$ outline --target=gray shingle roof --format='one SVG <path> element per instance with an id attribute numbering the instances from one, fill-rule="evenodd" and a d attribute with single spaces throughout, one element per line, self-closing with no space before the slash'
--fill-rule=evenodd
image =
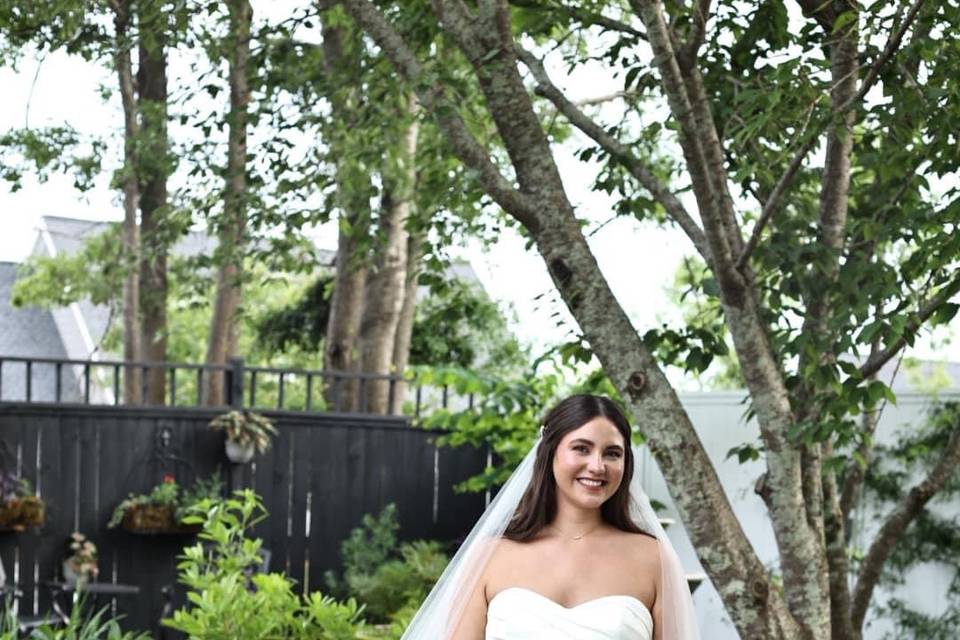
<path id="1" fill-rule="evenodd" d="M 34 307 L 14 308 L 10 302 L 12 288 L 16 278 L 17 264 L 0 261 L 0 355 L 8 356 L 31 357 L 66 358 L 67 355 L 51 311 Z M 26 369 L 24 363 L 4 362 L 0 367 L 0 400 L 13 401 L 26 400 Z M 33 400 L 53 400 L 55 371 L 52 365 L 33 365 L 31 376 L 31 395 Z M 64 399 L 76 399 L 78 395 L 72 380 L 72 373 L 65 369 L 62 373 Z"/>

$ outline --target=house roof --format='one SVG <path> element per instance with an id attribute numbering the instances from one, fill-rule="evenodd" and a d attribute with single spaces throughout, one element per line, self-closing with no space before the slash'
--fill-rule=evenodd
<path id="1" fill-rule="evenodd" d="M 18 357 L 35 357 L 66 358 L 67 354 L 51 310 L 36 307 L 14 308 L 10 302 L 12 289 L 17 277 L 17 264 L 8 262 L 0 262 L 0 355 Z M 0 367 L 0 400 L 13 401 L 26 400 L 26 387 L 25 364 L 17 362 L 4 362 Z M 31 373 L 31 396 L 33 400 L 53 400 L 55 372 L 53 365 L 38 365 L 33 366 Z M 72 376 L 67 372 L 62 372 L 64 399 L 75 399 L 78 395 L 70 382 Z"/>

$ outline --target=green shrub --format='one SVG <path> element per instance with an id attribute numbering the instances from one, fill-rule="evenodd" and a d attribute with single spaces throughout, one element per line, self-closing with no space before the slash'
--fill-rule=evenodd
<path id="1" fill-rule="evenodd" d="M 33 630 L 30 636 L 31 640 L 149 640 L 149 634 L 122 631 L 116 618 L 107 617 L 108 606 L 92 614 L 84 610 L 84 602 L 75 602 L 68 620 L 63 626 L 43 625 Z M 0 619 L 0 640 L 18 640 L 17 617 L 13 609 L 11 600 L 6 600 L 3 613 Z"/>
<path id="2" fill-rule="evenodd" d="M 326 577 L 328 585 L 340 594 L 353 596 L 364 605 L 366 619 L 371 622 L 383 623 L 397 619 L 397 613 L 407 608 L 410 603 L 419 604 L 439 577 L 448 561 L 439 542 L 417 541 L 397 546 L 396 533 L 398 527 L 396 506 L 390 503 L 378 516 L 364 515 L 361 526 L 354 529 L 341 546 L 344 568 L 343 579 L 338 581 L 329 571 Z"/>
<path id="3" fill-rule="evenodd" d="M 246 531 L 267 516 L 259 499 L 251 490 L 244 490 L 223 501 L 202 501 L 185 521 L 204 524 L 199 543 L 185 549 L 178 566 L 180 582 L 188 588 L 188 604 L 163 621 L 165 625 L 181 631 L 193 640 L 353 640 L 362 629 L 361 608 L 353 599 L 341 603 L 315 592 L 304 598 L 293 592 L 293 581 L 279 573 L 250 575 L 250 570 L 262 563 L 259 554 L 262 541 L 246 537 Z"/>

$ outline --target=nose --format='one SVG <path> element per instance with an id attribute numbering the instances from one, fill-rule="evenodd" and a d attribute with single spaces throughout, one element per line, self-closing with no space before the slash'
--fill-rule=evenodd
<path id="1" fill-rule="evenodd" d="M 588 470 L 592 473 L 599 475 L 603 475 L 605 470 L 605 465 L 602 454 L 597 454 L 599 455 L 592 456 L 588 464 Z"/>

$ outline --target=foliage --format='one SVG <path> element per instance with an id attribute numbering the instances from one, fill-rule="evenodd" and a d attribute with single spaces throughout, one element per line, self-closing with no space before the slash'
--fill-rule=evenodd
<path id="1" fill-rule="evenodd" d="M 420 279 L 419 298 L 412 334 L 409 361 L 411 365 L 450 366 L 500 372 L 515 371 L 526 363 L 526 353 L 510 333 L 502 310 L 477 284 L 446 275 L 423 274 Z M 333 280 L 332 276 L 322 275 L 306 288 L 298 299 L 287 306 L 268 310 L 254 321 L 258 345 L 264 352 L 282 352 L 290 350 L 319 351 L 327 329 Z"/>
<path id="2" fill-rule="evenodd" d="M 15 472 L 8 470 L 4 467 L 0 467 L 0 503 L 6 503 L 18 498 L 28 497 L 34 495 L 30 482 L 25 478 L 19 477 Z"/>
<path id="3" fill-rule="evenodd" d="M 27 128 L 10 130 L 0 135 L 0 178 L 8 183 L 11 193 L 20 190 L 25 175 L 32 176 L 42 183 L 47 181 L 52 173 L 73 173 L 74 187 L 81 192 L 90 190 L 94 186 L 93 181 L 101 169 L 102 156 L 107 146 L 102 140 L 84 140 L 82 135 L 70 126 L 56 126 L 42 129 Z"/>
<path id="4" fill-rule="evenodd" d="M 198 478 L 194 484 L 188 489 L 184 489 L 176 480 L 174 476 L 167 474 L 149 493 L 136 495 L 131 493 L 115 507 L 107 526 L 113 528 L 121 524 L 129 509 L 145 506 L 165 507 L 172 507 L 174 521 L 180 523 L 194 505 L 206 500 L 216 500 L 220 498 L 224 487 L 223 482 L 219 475 L 214 474 L 207 478 Z"/>
<path id="5" fill-rule="evenodd" d="M 7 466 L 7 459 L 9 452 L 6 444 L 0 441 L 0 528 L 11 528 L 15 530 L 22 530 L 28 527 L 42 525 L 45 517 L 45 503 L 40 497 L 35 495 L 29 480 L 19 476 Z"/>
<path id="6" fill-rule="evenodd" d="M 253 446 L 258 453 L 263 453 L 270 447 L 271 437 L 276 436 L 278 432 L 269 418 L 249 410 L 232 410 L 213 419 L 208 425 L 211 429 L 224 431 L 227 439 L 242 446 Z"/>
<path id="7" fill-rule="evenodd" d="M 316 592 L 303 597 L 294 592 L 294 584 L 282 574 L 250 573 L 262 562 L 259 553 L 262 541 L 246 537 L 246 531 L 267 516 L 259 499 L 251 490 L 244 490 L 223 501 L 202 501 L 187 518 L 189 522 L 204 524 L 198 544 L 186 548 L 178 566 L 180 582 L 188 588 L 188 604 L 163 621 L 165 625 L 183 632 L 193 640 L 218 640 L 225 638 L 240 640 L 257 640 L 263 638 L 334 640 L 352 640 L 363 627 L 360 617 L 363 609 L 352 599 L 342 603 Z"/>
<path id="8" fill-rule="evenodd" d="M 919 563 L 938 563 L 954 573 L 945 596 L 947 607 L 939 616 L 926 615 L 912 608 L 907 601 L 895 596 L 876 605 L 877 614 L 893 622 L 895 630 L 891 638 L 909 637 L 924 638 L 951 638 L 955 636 L 960 613 L 960 515 L 945 515 L 937 506 L 952 504 L 960 494 L 960 474 L 954 473 L 953 478 L 937 497 L 934 503 L 925 507 L 897 544 L 882 576 L 882 583 L 892 588 L 905 583 L 907 573 Z M 866 476 L 864 505 L 874 510 L 885 511 L 902 498 L 912 478 L 929 471 L 934 465 L 940 452 L 953 432 L 960 427 L 960 402 L 946 402 L 935 406 L 930 410 L 925 426 L 901 433 L 893 445 L 876 447 L 877 463 L 870 466 Z"/>
<path id="9" fill-rule="evenodd" d="M 116 250 L 120 245 L 121 227 L 117 224 L 110 224 L 104 232 L 93 235 L 85 240 L 80 250 L 71 255 L 59 254 L 55 256 L 33 256 L 18 267 L 18 276 L 11 294 L 11 304 L 16 307 L 39 306 L 46 308 L 64 307 L 84 299 L 94 304 L 117 306 L 124 277 L 128 270 L 122 255 Z"/>
<path id="10" fill-rule="evenodd" d="M 500 374 L 514 373 L 527 363 L 527 355 L 507 326 L 506 319 L 499 305 L 477 284 L 454 278 L 441 278 L 424 276 L 430 292 L 417 307 L 411 343 L 410 365 L 450 367 Z"/>
<path id="11" fill-rule="evenodd" d="M 343 578 L 339 581 L 331 571 L 324 576 L 331 593 L 350 594 L 363 604 L 366 617 L 373 622 L 396 621 L 404 616 L 410 607 L 416 608 L 439 578 L 448 561 L 440 543 L 432 541 L 415 541 L 397 546 L 395 534 L 398 528 L 396 506 L 390 503 L 378 516 L 364 515 L 361 526 L 352 530 L 350 536 L 340 545 L 344 569 Z"/>
<path id="12" fill-rule="evenodd" d="M 275 352 L 286 352 L 292 345 L 304 350 L 318 351 L 326 331 L 330 312 L 330 298 L 333 276 L 322 275 L 306 288 L 300 297 L 289 306 L 269 310 L 255 321 L 256 339 L 265 350 Z"/>
<path id="13" fill-rule="evenodd" d="M 67 622 L 63 625 L 44 624 L 31 631 L 29 638 L 33 640 L 148 640 L 151 636 L 146 633 L 126 632 L 121 630 L 117 618 L 109 618 L 109 605 L 91 614 L 86 608 L 86 602 L 81 599 L 74 602 Z M 4 610 L 0 622 L 0 640 L 16 640 L 20 637 L 17 625 L 18 621 L 12 601 L 8 599 L 4 603 Z"/>

